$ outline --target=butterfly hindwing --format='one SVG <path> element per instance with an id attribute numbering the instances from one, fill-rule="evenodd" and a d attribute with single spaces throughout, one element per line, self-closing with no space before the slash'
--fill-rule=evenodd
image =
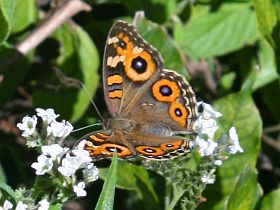
<path id="1" fill-rule="evenodd" d="M 112 157 L 113 153 L 116 148 L 118 158 L 129 158 L 133 156 L 133 153 L 127 146 L 120 144 L 119 140 L 120 139 L 115 136 L 111 130 L 99 130 L 86 135 L 80 139 L 80 141 L 85 140 L 85 144 L 84 149 L 88 151 L 90 156 L 91 157 L 96 160 L 105 158 Z"/>
<path id="2" fill-rule="evenodd" d="M 118 157 L 123 159 L 134 158 L 140 157 L 148 159 L 155 159 L 160 160 L 171 159 L 178 156 L 183 155 L 191 151 L 190 142 L 180 137 L 174 137 L 152 136 L 139 136 L 132 134 L 125 137 L 125 141 L 130 143 L 134 148 L 130 149 L 124 144 L 122 144 L 122 140 L 118 137 L 112 134 L 112 130 L 100 130 L 91 133 L 81 138 L 81 141 L 86 140 L 85 144 L 84 149 L 88 151 L 91 157 L 95 160 L 103 159 L 112 157 L 115 149 L 116 149 Z"/>

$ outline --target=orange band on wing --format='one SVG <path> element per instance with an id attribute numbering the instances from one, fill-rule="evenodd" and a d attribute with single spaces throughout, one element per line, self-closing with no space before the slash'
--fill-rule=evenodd
<path id="1" fill-rule="evenodd" d="M 125 70 L 126 76 L 130 79 L 135 82 L 142 82 L 146 81 L 151 78 L 151 77 L 154 73 L 156 69 L 156 66 L 151 56 L 148 52 L 144 51 L 140 53 L 135 53 L 131 52 L 131 53 L 126 55 L 125 66 Z M 145 68 L 138 70 L 140 69 L 134 69 L 133 67 L 133 63 L 136 62 L 137 62 L 137 60 L 143 63 L 140 64 Z"/>
<path id="2" fill-rule="evenodd" d="M 102 142 L 105 140 L 102 138 L 100 138 L 94 135 L 90 135 L 89 137 L 91 141 L 92 140 L 96 142 Z"/>
<path id="3" fill-rule="evenodd" d="M 168 80 L 169 79 L 160 79 L 162 80 L 158 80 L 153 86 L 152 89 L 152 93 L 156 100 L 166 102 L 172 102 L 176 100 L 179 96 L 180 92 L 179 88 L 176 82 Z"/>
<path id="4" fill-rule="evenodd" d="M 180 103 L 174 102 L 172 103 L 171 104 L 169 110 L 169 114 L 173 120 L 174 120 L 180 124 L 181 126 L 185 127 L 187 122 L 186 123 L 186 119 L 188 115 L 188 110 Z"/>
<path id="5" fill-rule="evenodd" d="M 147 156 L 159 156 L 163 154 L 164 153 L 162 149 L 160 148 L 148 146 L 137 146 L 136 149 L 138 152 Z"/>
<path id="6" fill-rule="evenodd" d="M 118 89 L 111 91 L 109 91 L 109 97 L 113 99 L 116 98 L 117 98 L 121 99 L 122 97 L 122 95 L 123 91 Z"/>
<path id="7" fill-rule="evenodd" d="M 180 148 L 181 144 L 182 146 L 183 140 L 178 140 L 174 142 L 161 144 L 160 146 L 162 149 L 163 150 L 175 150 L 179 148 Z"/>
<path id="8" fill-rule="evenodd" d="M 96 134 L 102 138 L 105 139 L 107 139 L 109 136 L 103 133 L 97 132 Z"/>
<path id="9" fill-rule="evenodd" d="M 107 143 L 99 146 L 94 147 L 88 146 L 86 146 L 85 150 L 89 151 L 91 157 L 93 157 L 103 155 L 110 157 L 113 155 L 115 148 L 117 151 L 117 156 L 121 158 L 133 155 L 131 151 L 126 147 L 121 145 L 111 143 Z"/>
<path id="10" fill-rule="evenodd" d="M 123 79 L 122 76 L 121 76 L 117 74 L 116 75 L 108 76 L 107 78 L 107 82 L 108 86 L 110 86 L 114 84 L 122 84 L 123 83 Z"/>

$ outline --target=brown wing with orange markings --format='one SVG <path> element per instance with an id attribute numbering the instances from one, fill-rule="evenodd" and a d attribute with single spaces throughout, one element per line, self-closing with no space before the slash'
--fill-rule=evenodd
<path id="1" fill-rule="evenodd" d="M 158 77 L 159 73 L 163 66 L 163 62 L 160 54 L 139 35 L 133 26 L 125 22 L 119 21 L 112 26 L 108 36 L 105 48 L 103 62 L 103 81 L 105 100 L 109 111 L 113 117 L 119 116 L 126 117 L 126 114 L 130 111 L 132 106 L 134 106 L 134 102 L 138 101 L 142 94 L 144 94 L 149 87 L 154 81 Z"/>
<path id="2" fill-rule="evenodd" d="M 194 127 L 194 122 L 197 118 L 197 107 L 195 94 L 189 84 L 184 77 L 173 71 L 164 69 L 160 73 L 159 77 L 157 79 L 149 88 L 137 102 L 128 116 L 133 119 L 137 121 L 145 120 L 145 122 L 152 122 L 157 124 L 161 124 L 168 125 L 172 131 L 185 132 L 193 132 L 195 128 Z"/>
<path id="3" fill-rule="evenodd" d="M 191 141 L 188 139 L 177 136 L 154 135 L 148 134 L 143 133 L 143 135 L 138 135 L 137 131 L 136 133 L 127 133 L 126 138 L 127 142 L 131 142 L 131 143 L 135 149 L 135 153 L 136 153 L 138 158 L 139 157 L 149 159 L 165 160 L 174 158 L 185 154 L 190 152 L 191 150 Z"/>
<path id="4" fill-rule="evenodd" d="M 153 159 L 162 160 L 171 159 L 183 155 L 191 151 L 190 141 L 180 137 L 171 136 L 167 137 L 163 136 L 148 136 L 135 134 L 131 133 L 125 136 L 125 140 L 131 144 L 129 147 L 133 146 L 133 151 L 129 149 L 126 145 L 122 144 L 122 141 L 118 137 L 113 135 L 111 130 L 101 130 L 89 134 L 81 138 L 79 142 L 86 139 L 86 143 L 84 149 L 89 152 L 90 156 L 93 160 L 98 160 L 112 157 L 115 149 L 116 149 L 118 158 L 124 159 L 128 159 L 140 157 L 148 159 Z"/>
<path id="5" fill-rule="evenodd" d="M 93 160 L 97 160 L 112 157 L 115 149 L 117 150 L 117 154 L 118 158 L 124 158 L 122 159 L 130 158 L 134 156 L 135 152 L 130 150 L 128 147 L 120 143 L 120 139 L 119 139 L 115 136 L 113 134 L 111 130 L 100 130 L 88 134 L 82 137 L 78 142 L 78 143 L 83 140 L 86 140 L 86 145 L 85 143 L 84 149 L 88 151 L 90 155 L 90 156 Z"/>

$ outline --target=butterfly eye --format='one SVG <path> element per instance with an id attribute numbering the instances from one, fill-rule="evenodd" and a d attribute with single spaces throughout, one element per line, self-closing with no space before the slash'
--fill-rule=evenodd
<path id="1" fill-rule="evenodd" d="M 170 87 L 166 85 L 162 85 L 161 87 L 160 85 L 160 93 L 164 96 L 170 96 L 172 93 L 172 91 Z"/>
<path id="2" fill-rule="evenodd" d="M 135 82 L 143 82 L 149 79 L 154 73 L 156 69 L 155 63 L 153 61 L 151 56 L 148 52 L 144 51 L 140 52 L 141 53 L 132 51 L 131 53 L 127 54 L 125 62 L 125 70 L 126 76 L 130 79 Z"/>
<path id="3" fill-rule="evenodd" d="M 147 67 L 147 63 L 144 59 L 139 56 L 135 58 L 132 61 L 132 67 L 135 71 L 136 70 L 137 73 L 143 73 L 145 72 Z"/>
<path id="4" fill-rule="evenodd" d="M 157 99 L 155 100 L 166 102 L 172 102 L 176 100 L 179 96 L 180 91 L 178 86 L 176 82 L 168 80 L 169 79 L 162 79 L 158 81 L 153 85 L 152 90 L 153 96 Z"/>
<path id="5" fill-rule="evenodd" d="M 188 115 L 188 111 L 182 104 L 175 102 L 173 102 L 170 107 L 169 109 L 169 113 L 173 120 L 177 121 L 177 122 L 183 126 L 187 125 L 186 124 L 186 118 Z"/>
<path id="6" fill-rule="evenodd" d="M 181 117 L 182 115 L 182 111 L 180 110 L 182 109 L 176 108 L 174 112 L 176 116 Z"/>
<path id="7" fill-rule="evenodd" d="M 122 40 L 121 39 L 118 43 L 118 46 L 122 48 L 122 49 L 126 49 L 127 44 L 125 44 L 127 43 Z"/>

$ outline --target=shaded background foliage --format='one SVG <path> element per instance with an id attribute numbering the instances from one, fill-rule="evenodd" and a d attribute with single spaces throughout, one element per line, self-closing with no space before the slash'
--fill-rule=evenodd
<path id="1" fill-rule="evenodd" d="M 219 135 L 234 125 L 237 129 L 244 152 L 227 160 L 217 172 L 218 178 L 202 195 L 208 200 L 200 205 L 200 209 L 280 209 L 279 194 L 278 188 L 280 176 L 279 169 L 280 132 L 280 96 L 279 81 L 280 47 L 279 34 L 280 2 L 271 0 L 167 0 L 109 0 L 87 1 L 93 9 L 89 12 L 81 12 L 61 26 L 41 44 L 26 55 L 20 56 L 15 47 L 19 42 L 24 41 L 31 31 L 63 1 L 23 0 L 0 0 L 0 166 L 0 182 L 7 183 L 13 187 L 24 186 L 30 187 L 34 180 L 34 172 L 29 168 L 37 154 L 25 148 L 20 133 L 15 125 L 25 114 L 33 115 L 35 107 L 52 108 L 65 119 L 69 119 L 76 127 L 88 125 L 99 120 L 83 90 L 79 86 L 79 81 L 82 81 L 105 117 L 108 117 L 105 106 L 101 82 L 102 57 L 105 40 L 109 29 L 116 20 L 120 19 L 131 22 L 136 11 L 141 10 L 145 12 L 146 19 L 139 21 L 137 28 L 143 37 L 160 51 L 165 61 L 165 67 L 173 69 L 187 77 L 197 94 L 198 99 L 214 104 L 215 108 L 223 114 L 220 124 L 221 129 Z M 118 167 L 117 187 L 114 209 L 163 209 L 164 197 L 164 178 L 140 166 L 121 163 Z M 87 208 L 94 206 L 97 201 L 103 182 L 99 181 L 89 187 L 88 199 L 81 199 Z M 90 130 L 86 130 L 74 135 L 78 138 Z M 106 175 L 106 168 L 100 172 L 103 179 Z M 103 167 L 106 163 L 99 163 Z"/>

